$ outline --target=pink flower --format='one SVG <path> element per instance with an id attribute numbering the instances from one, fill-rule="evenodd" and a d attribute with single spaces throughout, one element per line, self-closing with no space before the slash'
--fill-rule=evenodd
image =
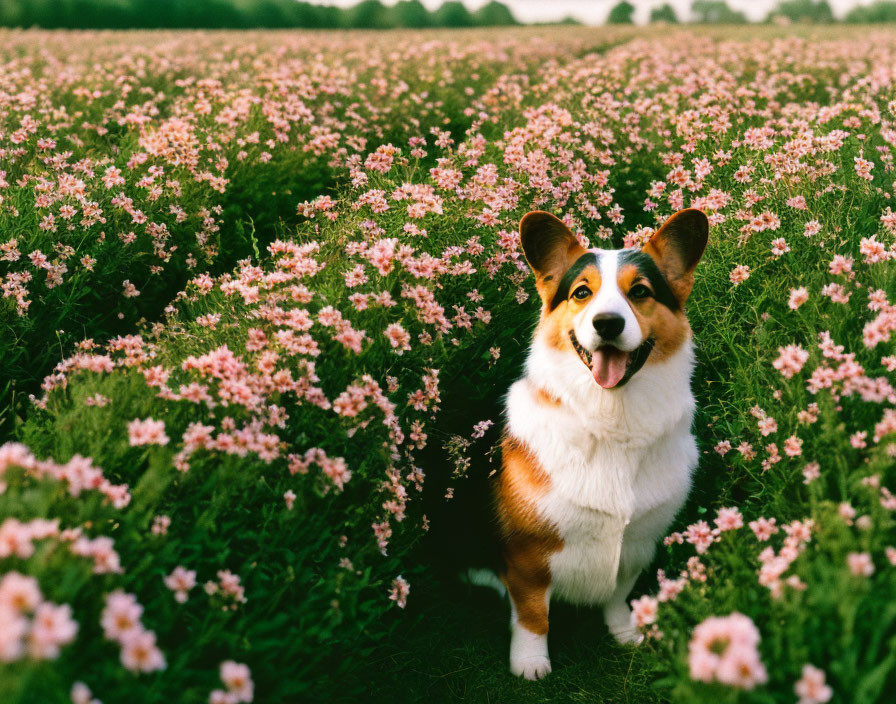
<path id="1" fill-rule="evenodd" d="M 888 546 L 885 551 L 887 558 L 891 565 L 896 566 L 896 547 Z"/>
<path id="2" fill-rule="evenodd" d="M 862 238 L 860 245 L 860 253 L 863 255 L 865 264 L 875 264 L 887 260 L 891 255 L 883 244 L 878 242 L 873 235 L 871 238 Z"/>
<path id="3" fill-rule="evenodd" d="M 735 507 L 724 507 L 719 509 L 715 524 L 721 532 L 739 529 L 743 526 L 743 518 L 739 510 Z"/>
<path id="4" fill-rule="evenodd" d="M 34 553 L 33 537 L 29 526 L 13 518 L 7 518 L 0 526 L 0 558 L 7 557 L 14 555 L 25 560 Z"/>
<path id="5" fill-rule="evenodd" d="M 632 625 L 638 628 L 643 628 L 651 624 L 655 623 L 658 612 L 658 599 L 645 595 L 638 599 L 632 600 L 631 605 L 632 609 L 631 618 Z"/>
<path id="6" fill-rule="evenodd" d="M 479 421 L 474 427 L 474 430 L 471 437 L 475 439 L 481 439 L 485 434 L 490 427 L 494 425 L 494 421 L 490 420 Z"/>
<path id="7" fill-rule="evenodd" d="M 673 601 L 682 592 L 687 583 L 687 575 L 674 580 L 666 578 L 662 570 L 658 570 L 658 579 L 660 590 L 656 598 L 660 602 Z"/>
<path id="8" fill-rule="evenodd" d="M 828 296 L 834 302 L 844 304 L 848 303 L 851 296 L 851 292 L 848 292 L 843 285 L 836 283 L 829 283 L 822 287 L 821 295 Z"/>
<path id="9" fill-rule="evenodd" d="M 729 277 L 732 284 L 737 285 L 745 281 L 749 278 L 751 272 L 749 267 L 745 265 L 739 265 L 730 272 Z"/>
<path id="10" fill-rule="evenodd" d="M 791 251 L 789 246 L 784 238 L 777 238 L 771 241 L 771 249 L 772 253 L 775 257 L 779 257 L 788 252 Z"/>
<path id="11" fill-rule="evenodd" d="M 800 288 L 790 289 L 789 306 L 792 310 L 796 310 L 806 302 L 809 297 L 807 289 L 804 287 L 798 287 Z"/>
<path id="12" fill-rule="evenodd" d="M 340 457 L 332 458 L 324 456 L 319 462 L 324 473 L 331 479 L 338 490 L 341 491 L 346 483 L 352 478 L 352 472 L 348 468 L 344 459 Z"/>
<path id="13" fill-rule="evenodd" d="M 24 653 L 24 637 L 28 630 L 28 622 L 19 611 L 0 604 L 0 662 L 12 662 L 22 657 Z"/>
<path id="14" fill-rule="evenodd" d="M 405 608 L 410 588 L 409 583 L 400 575 L 392 581 L 389 599 L 396 602 L 396 605 L 400 608 Z"/>
<path id="15" fill-rule="evenodd" d="M 127 594 L 119 589 L 106 595 L 106 604 L 101 616 L 101 625 L 107 639 L 120 642 L 127 636 L 142 629 L 140 618 L 144 609 L 132 594 Z"/>
<path id="16" fill-rule="evenodd" d="M 134 672 L 150 672 L 164 669 L 167 665 L 164 656 L 156 645 L 156 637 L 153 632 L 140 629 L 130 632 L 122 638 L 121 662 L 126 668 Z"/>
<path id="17" fill-rule="evenodd" d="M 803 469 L 804 480 L 804 484 L 809 484 L 816 479 L 820 477 L 820 467 L 819 463 L 814 461 L 805 465 Z"/>
<path id="18" fill-rule="evenodd" d="M 288 510 L 292 510 L 295 501 L 297 497 L 295 493 L 290 489 L 285 492 L 283 496 L 286 506 Z"/>
<path id="19" fill-rule="evenodd" d="M 852 279 L 853 273 L 853 267 L 854 261 L 851 257 L 847 257 L 838 254 L 834 256 L 829 265 L 829 270 L 832 275 L 845 275 Z"/>
<path id="20" fill-rule="evenodd" d="M 234 702 L 252 702 L 254 695 L 254 684 L 251 678 L 251 674 L 247 665 L 228 660 L 220 664 L 220 678 L 225 685 Z"/>
<path id="21" fill-rule="evenodd" d="M 798 412 L 797 416 L 800 423 L 805 424 L 810 424 L 815 423 L 818 419 L 819 408 L 817 403 L 810 403 L 807 408 Z"/>
<path id="22" fill-rule="evenodd" d="M 223 594 L 232 600 L 231 608 L 235 609 L 237 604 L 246 602 L 245 589 L 241 583 L 240 577 L 228 570 L 219 570 L 216 575 L 220 581 L 220 589 Z M 206 590 L 211 594 L 218 590 L 218 586 L 213 582 L 206 583 Z M 209 591 L 209 583 L 213 587 L 212 591 Z"/>
<path id="23" fill-rule="evenodd" d="M 761 434 L 764 438 L 777 431 L 778 427 L 776 420 L 769 416 L 767 416 L 760 419 L 757 424 Z"/>
<path id="24" fill-rule="evenodd" d="M 384 334 L 389 341 L 393 349 L 395 349 L 397 354 L 401 355 L 405 351 L 411 350 L 410 341 L 411 337 L 402 326 L 400 323 L 392 323 L 385 329 Z"/>
<path id="25" fill-rule="evenodd" d="M 237 704 L 234 695 L 224 690 L 213 690 L 209 696 L 209 704 Z"/>
<path id="26" fill-rule="evenodd" d="M 56 659 L 60 651 L 60 647 L 73 641 L 78 631 L 78 624 L 71 618 L 71 608 L 68 604 L 56 605 L 46 602 L 39 605 L 35 611 L 30 633 L 28 637 L 28 650 L 30 655 L 37 659 Z"/>
<path id="27" fill-rule="evenodd" d="M 29 612 L 34 611 L 43 599 L 37 580 L 33 577 L 23 575 L 15 571 L 11 571 L 4 575 L 0 582 L 0 608 L 5 608 L 17 612 Z"/>
<path id="28" fill-rule="evenodd" d="M 154 517 L 151 531 L 153 535 L 166 535 L 171 523 L 170 517 L 166 515 L 158 515 Z"/>
<path id="29" fill-rule="evenodd" d="M 175 592 L 175 600 L 179 603 L 185 603 L 188 598 L 188 592 L 196 586 L 196 572 L 192 570 L 188 570 L 181 566 L 177 566 L 172 573 L 164 578 L 164 582 L 166 587 Z"/>
<path id="30" fill-rule="evenodd" d="M 763 517 L 762 517 L 750 522 L 749 526 L 756 536 L 757 539 L 762 542 L 769 540 L 770 537 L 779 530 L 776 525 L 776 518 L 767 519 Z"/>
<path id="31" fill-rule="evenodd" d="M 792 458 L 802 454 L 802 448 L 803 440 L 795 435 L 789 437 L 785 440 L 784 447 L 785 454 Z"/>
<path id="32" fill-rule="evenodd" d="M 808 359 L 809 352 L 797 345 L 790 344 L 785 347 L 778 347 L 779 356 L 773 363 L 773 367 L 779 371 L 786 378 L 791 378 L 802 369 Z"/>
<path id="33" fill-rule="evenodd" d="M 715 539 L 713 532 L 705 521 L 700 521 L 689 526 L 685 532 L 684 537 L 687 542 L 695 545 L 697 553 L 703 554 L 714 541 Z"/>
<path id="34" fill-rule="evenodd" d="M 98 700 L 93 698 L 93 694 L 87 685 L 77 680 L 72 686 L 69 694 L 73 704 L 102 704 Z"/>
<path id="35" fill-rule="evenodd" d="M 869 553 L 863 552 L 864 553 L 850 552 L 847 557 L 847 563 L 852 574 L 856 576 L 870 577 L 874 572 L 875 568 Z"/>
<path id="36" fill-rule="evenodd" d="M 753 447 L 750 443 L 746 442 L 741 442 L 737 449 L 743 458 L 748 461 L 753 459 L 757 455 Z"/>
<path id="37" fill-rule="evenodd" d="M 168 437 L 165 433 L 165 425 L 163 421 L 156 421 L 149 417 L 143 420 L 135 419 L 128 423 L 129 441 L 131 446 L 152 445 L 150 444 L 167 445 L 169 441 Z"/>
<path id="38" fill-rule="evenodd" d="M 824 704 L 832 698 L 832 689 L 825 683 L 825 672 L 809 664 L 803 666 L 801 679 L 794 684 L 794 692 L 799 698 L 798 704 Z"/>
<path id="39" fill-rule="evenodd" d="M 874 180 L 871 171 L 875 165 L 871 162 L 861 157 L 854 157 L 854 166 L 856 174 L 861 178 L 869 181 Z"/>
<path id="40" fill-rule="evenodd" d="M 689 666 L 692 679 L 708 682 L 715 681 L 741 689 L 753 689 L 756 685 L 765 683 L 768 679 L 766 671 L 760 659 L 757 647 L 760 640 L 759 632 L 748 617 L 736 612 L 726 617 L 710 617 L 695 627 L 689 645 Z"/>

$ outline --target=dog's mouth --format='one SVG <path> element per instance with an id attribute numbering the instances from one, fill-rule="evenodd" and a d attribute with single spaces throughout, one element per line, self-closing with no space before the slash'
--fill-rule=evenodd
<path id="1" fill-rule="evenodd" d="M 633 352 L 628 352 L 611 345 L 605 345 L 598 348 L 593 352 L 588 352 L 579 342 L 573 330 L 569 330 L 569 336 L 573 347 L 581 360 L 589 369 L 596 383 L 603 388 L 608 389 L 621 386 L 628 382 L 635 373 L 642 367 L 653 348 L 654 342 L 653 338 L 648 338 L 637 348 Z"/>

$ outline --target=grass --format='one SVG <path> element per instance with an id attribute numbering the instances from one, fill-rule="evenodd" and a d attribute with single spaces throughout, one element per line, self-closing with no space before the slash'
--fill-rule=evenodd
<path id="1" fill-rule="evenodd" d="M 651 687 L 639 650 L 617 645 L 606 629 L 600 609 L 578 608 L 560 603 L 552 605 L 550 641 L 553 673 L 540 682 L 528 682 L 510 674 L 507 664 L 509 645 L 509 607 L 506 600 L 487 588 L 475 588 L 450 579 L 441 581 L 428 573 L 415 580 L 407 614 L 387 641 L 378 645 L 358 662 L 354 678 L 365 687 L 370 703 L 400 702 L 410 704 L 433 702 L 482 704 L 545 704 L 560 701 L 588 704 L 648 704 L 661 701 Z"/>

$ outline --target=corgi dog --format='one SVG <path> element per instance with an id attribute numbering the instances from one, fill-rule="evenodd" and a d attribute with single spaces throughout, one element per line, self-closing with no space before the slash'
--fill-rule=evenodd
<path id="1" fill-rule="evenodd" d="M 696 404 L 690 386 L 695 357 L 691 331 L 684 309 L 694 281 L 693 274 L 708 241 L 708 220 L 700 210 L 688 209 L 672 215 L 641 249 L 586 250 L 563 222 L 548 212 L 531 211 L 519 223 L 522 251 L 534 274 L 542 308 L 522 378 L 507 393 L 501 471 L 494 481 L 494 503 L 503 564 L 499 576 L 511 600 L 510 670 L 516 675 L 535 681 L 552 671 L 548 652 L 549 604 L 555 598 L 578 605 L 602 605 L 608 630 L 623 644 L 639 641 L 626 599 L 640 572 L 651 563 L 656 546 L 687 497 L 699 455 L 691 427 Z"/>

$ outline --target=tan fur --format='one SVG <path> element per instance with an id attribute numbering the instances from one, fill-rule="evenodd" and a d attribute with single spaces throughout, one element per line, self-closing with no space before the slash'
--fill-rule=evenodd
<path id="1" fill-rule="evenodd" d="M 683 310 L 673 311 L 658 302 L 652 297 L 641 299 L 628 299 L 645 339 L 652 337 L 655 341 L 655 345 L 645 364 L 662 362 L 676 352 L 690 336 L 690 327 Z M 650 282 L 640 275 L 636 266 L 628 264 L 617 273 L 617 281 L 621 291 L 626 295 L 637 284 L 642 284 L 650 288 Z"/>
<path id="2" fill-rule="evenodd" d="M 577 280 L 570 288 L 570 298 L 556 307 L 553 311 L 547 312 L 547 304 L 543 307 L 539 323 L 539 331 L 546 333 L 548 342 L 554 347 L 561 350 L 567 350 L 571 348 L 569 333 L 573 325 L 572 320 L 600 289 L 601 283 L 600 271 L 592 264 L 583 269 Z M 587 285 L 593 294 L 581 302 L 571 297 L 572 292 L 580 285 Z M 553 297 L 556 287 L 550 296 Z"/>
<path id="3" fill-rule="evenodd" d="M 539 402 L 549 406 L 559 406 L 562 402 L 557 398 L 550 394 L 542 388 L 537 388 L 534 393 L 536 398 Z"/>
<path id="4" fill-rule="evenodd" d="M 506 568 L 501 577 L 516 607 L 519 622 L 533 633 L 546 634 L 548 630 L 548 614 L 546 592 L 550 585 L 550 573 L 549 562 L 551 554 L 562 549 L 564 543 L 555 528 L 539 519 L 535 507 L 535 500 L 550 490 L 550 481 L 533 455 L 523 443 L 509 435 L 505 435 L 502 445 L 503 470 L 499 477 L 496 496 L 499 524 L 503 539 Z"/>
<path id="5" fill-rule="evenodd" d="M 586 252 L 571 231 L 558 219 L 552 214 L 542 211 L 532 211 L 522 218 L 519 228 L 525 256 L 536 277 L 536 287 L 543 302 L 546 306 L 552 298 L 563 275 L 574 262 Z"/>

